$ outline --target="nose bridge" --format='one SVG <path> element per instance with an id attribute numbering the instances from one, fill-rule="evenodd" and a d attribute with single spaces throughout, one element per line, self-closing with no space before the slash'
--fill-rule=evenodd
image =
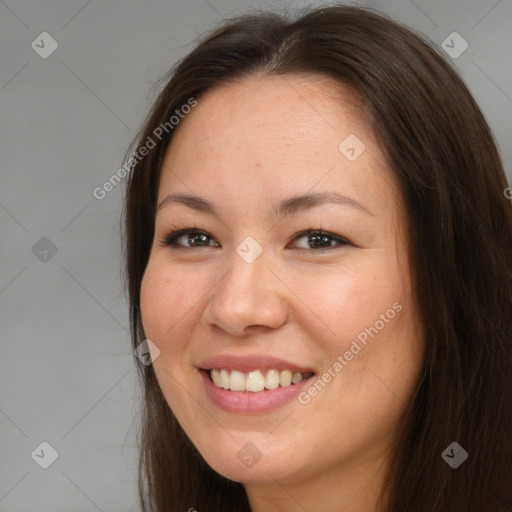
<path id="1" fill-rule="evenodd" d="M 256 248 L 253 241 L 244 241 L 238 246 L 231 256 L 230 261 L 232 271 L 231 271 L 234 281 L 239 281 L 238 285 L 242 285 L 243 290 L 246 286 L 250 289 L 254 287 L 253 293 L 258 292 L 259 284 L 261 289 L 265 288 L 264 284 L 268 281 L 268 275 L 270 272 L 268 268 L 268 251 L 264 251 L 262 246 L 258 244 L 261 249 Z"/>
<path id="2" fill-rule="evenodd" d="M 229 258 L 229 270 L 215 287 L 206 310 L 206 319 L 209 323 L 213 323 L 234 334 L 240 335 L 247 326 L 261 325 L 277 328 L 286 320 L 286 308 L 280 292 L 279 282 L 269 268 L 270 261 L 261 245 L 253 239 L 248 237 L 235 248 Z"/>
<path id="3" fill-rule="evenodd" d="M 247 243 L 241 243 L 230 256 L 229 261 L 229 271 L 218 290 L 224 300 L 250 305 L 262 299 L 264 294 L 272 294 L 272 286 L 268 279 L 270 272 L 268 268 L 268 258 L 263 249 L 258 255 L 251 246 L 247 247 Z"/>
<path id="4" fill-rule="evenodd" d="M 265 283 L 269 284 L 268 281 L 269 267 L 269 251 L 264 249 L 263 242 L 259 242 L 252 236 L 246 236 L 236 247 L 235 245 L 228 256 L 228 262 L 229 272 L 224 281 L 223 288 L 234 287 L 240 298 L 245 295 L 250 298 L 260 294 L 265 287 Z"/>

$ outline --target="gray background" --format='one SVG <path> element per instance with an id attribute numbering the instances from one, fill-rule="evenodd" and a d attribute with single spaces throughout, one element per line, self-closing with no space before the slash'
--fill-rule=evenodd
<path id="1" fill-rule="evenodd" d="M 137 413 L 140 396 L 128 331 L 127 303 L 122 292 L 119 219 L 121 210 L 121 184 L 99 201 L 91 193 L 116 172 L 156 93 L 153 83 L 193 47 L 196 38 L 222 19 L 256 6 L 284 10 L 305 6 L 307 2 L 228 0 L 147 1 L 137 0 L 7 0 L 0 3 L 0 263 L 0 512 L 37 511 L 136 511 Z M 447 57 L 461 73 L 495 133 L 509 176 L 512 168 L 512 30 L 512 0 L 496 0 L 389 0 L 358 3 L 377 7 L 441 44 L 454 30 L 460 33 L 470 46 L 457 60 Z M 57 50 L 44 60 L 30 45 L 45 30 L 58 42 Z M 46 470 L 34 462 L 50 457 L 49 449 L 37 447 L 45 440 L 58 452 L 58 459 Z"/>

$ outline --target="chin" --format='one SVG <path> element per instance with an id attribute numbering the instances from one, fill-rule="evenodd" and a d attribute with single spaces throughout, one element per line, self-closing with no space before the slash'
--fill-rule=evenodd
<path id="1" fill-rule="evenodd" d="M 302 461 L 291 453 L 286 452 L 280 447 L 268 440 L 266 444 L 264 438 L 259 441 L 254 438 L 260 437 L 248 431 L 247 435 L 237 435 L 236 441 L 233 439 L 229 446 L 223 445 L 204 451 L 200 451 L 207 464 L 215 471 L 224 477 L 243 484 L 282 481 L 291 480 L 299 476 L 300 469 L 305 464 L 297 465 Z M 293 460 L 293 467 L 289 462 Z"/>

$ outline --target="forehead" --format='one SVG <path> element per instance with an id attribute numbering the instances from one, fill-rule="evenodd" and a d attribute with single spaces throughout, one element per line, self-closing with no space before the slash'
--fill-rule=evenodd
<path id="1" fill-rule="evenodd" d="M 382 195 L 383 185 L 393 186 L 393 181 L 371 126 L 364 117 L 362 103 L 354 91 L 327 77 L 288 75 L 271 77 L 251 77 L 218 86 L 198 98 L 198 104 L 179 124 L 166 154 L 160 182 L 159 198 L 176 189 L 188 193 L 201 194 L 206 191 L 223 198 L 243 194 L 248 202 L 257 194 L 259 200 L 279 199 L 284 193 L 300 194 L 317 186 L 329 187 L 351 195 L 368 196 L 374 191 Z"/>
<path id="2" fill-rule="evenodd" d="M 275 150 L 283 144 L 308 140 L 318 145 L 325 138 L 324 148 L 330 143 L 330 136 L 335 132 L 349 127 L 355 131 L 366 132 L 372 127 L 363 120 L 363 105 L 356 92 L 327 77 L 307 75 L 287 75 L 285 76 L 255 76 L 221 84 L 208 91 L 198 99 L 198 104 L 179 126 L 173 141 L 175 146 L 181 142 L 196 144 L 200 141 L 202 146 L 208 145 L 210 150 L 234 146 L 244 139 L 248 144 L 253 136 L 257 136 L 258 140 L 263 139 Z M 194 137 L 184 127 L 193 124 Z"/>

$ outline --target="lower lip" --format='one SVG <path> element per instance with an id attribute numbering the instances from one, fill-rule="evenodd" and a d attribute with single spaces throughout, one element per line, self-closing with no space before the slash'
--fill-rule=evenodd
<path id="1" fill-rule="evenodd" d="M 217 406 L 226 411 L 240 413 L 262 413 L 271 411 L 289 402 L 299 394 L 304 387 L 308 385 L 313 376 L 298 383 L 285 387 L 279 387 L 272 390 L 266 390 L 259 392 L 242 392 L 227 390 L 216 386 L 211 380 L 207 371 L 199 370 L 205 385 L 205 389 L 208 396 Z"/>

